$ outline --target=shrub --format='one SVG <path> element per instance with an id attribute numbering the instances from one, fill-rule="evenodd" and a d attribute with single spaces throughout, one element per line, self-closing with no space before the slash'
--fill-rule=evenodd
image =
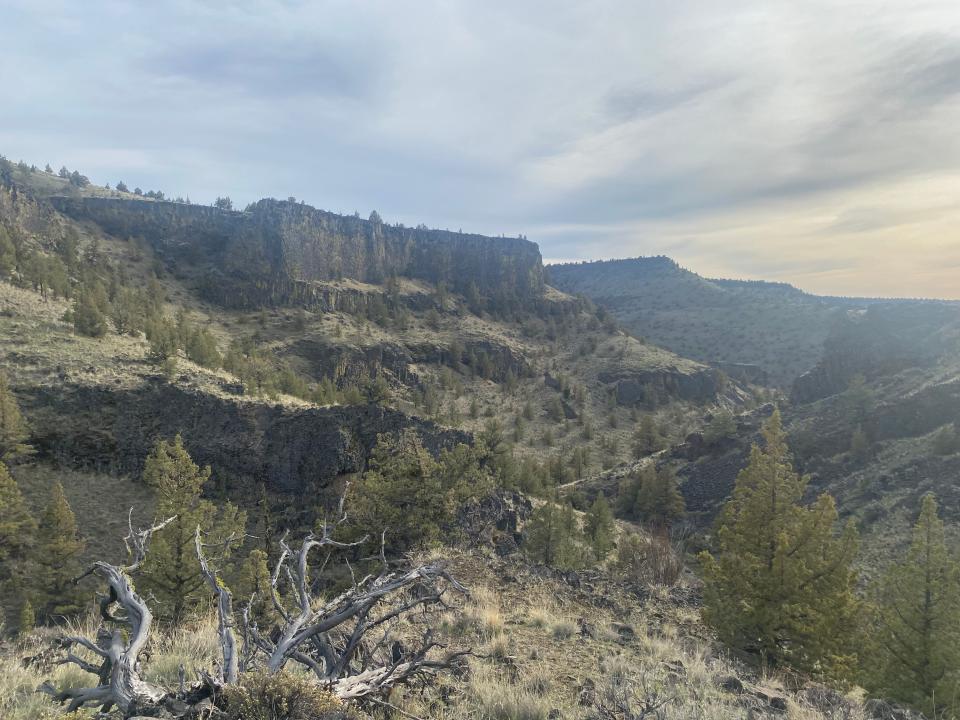
<path id="1" fill-rule="evenodd" d="M 562 620 L 553 625 L 551 633 L 554 639 L 560 641 L 566 640 L 573 636 L 576 631 L 576 626 L 568 620 Z"/>
<path id="2" fill-rule="evenodd" d="M 331 693 L 321 688 L 311 679 L 288 673 L 282 672 L 275 675 L 253 674 L 244 675 L 239 683 L 226 689 L 228 716 L 229 720 L 345 720 L 358 717 L 346 708 L 342 702 Z"/>
<path id="3" fill-rule="evenodd" d="M 646 538 L 634 532 L 622 537 L 618 548 L 616 569 L 633 582 L 669 587 L 675 585 L 679 580 L 684 567 L 683 558 L 684 552 L 681 543 L 674 543 L 666 530 L 661 529 Z"/>

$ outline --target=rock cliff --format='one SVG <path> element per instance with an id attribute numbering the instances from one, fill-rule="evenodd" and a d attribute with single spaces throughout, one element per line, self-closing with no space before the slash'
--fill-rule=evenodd
<path id="1" fill-rule="evenodd" d="M 448 430 L 382 406 L 292 407 L 218 396 L 156 380 L 133 389 L 96 385 L 33 386 L 18 389 L 22 404 L 34 430 L 31 440 L 42 456 L 76 467 L 138 475 L 146 455 L 158 439 L 168 439 L 180 432 L 195 462 L 212 466 L 214 483 L 232 497 L 243 498 L 261 481 L 273 492 L 297 496 L 309 503 L 312 495 L 322 493 L 338 475 L 361 471 L 379 434 L 413 426 L 433 452 L 471 439 L 465 433 Z"/>
<path id="2" fill-rule="evenodd" d="M 474 234 L 389 225 L 372 216 L 369 220 L 322 211 L 309 206 L 287 201 L 261 200 L 244 212 L 226 211 L 211 207 L 169 202 L 108 198 L 63 196 L 50 199 L 59 211 L 74 219 L 94 222 L 113 236 L 143 236 L 177 273 L 190 274 L 207 297 L 226 305 L 247 307 L 263 304 L 310 303 L 317 298 L 312 282 L 345 278 L 378 284 L 390 276 L 405 276 L 443 284 L 459 292 L 468 292 L 473 285 L 479 294 L 500 305 L 515 306 L 543 295 L 544 281 L 540 254 L 536 245 L 526 240 L 488 237 Z"/>

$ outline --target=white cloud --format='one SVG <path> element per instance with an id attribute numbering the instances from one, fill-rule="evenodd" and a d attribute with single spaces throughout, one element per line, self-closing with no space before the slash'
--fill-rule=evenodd
<path id="1" fill-rule="evenodd" d="M 363 3 L 270 1 L 121 3 L 20 0 L 6 4 L 0 34 L 5 101 L 0 108 L 0 153 L 34 162 L 77 167 L 101 182 L 119 180 L 205 201 L 226 192 L 242 203 L 263 195 L 294 196 L 335 211 L 378 209 L 387 219 L 504 234 L 526 233 L 550 257 L 605 257 L 674 250 L 689 267 L 709 273 L 788 279 L 815 290 L 872 294 L 950 292 L 936 259 L 953 257 L 952 169 L 960 165 L 960 4 L 944 0 L 894 0 L 883 4 L 826 0 L 682 0 L 672 3 L 394 0 Z"/>

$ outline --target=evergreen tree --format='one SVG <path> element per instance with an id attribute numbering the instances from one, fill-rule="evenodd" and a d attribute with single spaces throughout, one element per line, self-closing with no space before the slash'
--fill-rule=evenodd
<path id="1" fill-rule="evenodd" d="M 955 423 L 951 423 L 938 431 L 933 440 L 933 452 L 938 455 L 945 456 L 954 454 L 960 451 L 960 432 Z"/>
<path id="2" fill-rule="evenodd" d="M 677 485 L 676 477 L 670 469 L 666 468 L 657 469 L 653 463 L 647 463 L 637 472 L 632 473 L 622 484 L 617 499 L 618 510 L 622 515 L 634 519 L 642 520 L 653 526 L 666 526 L 684 515 L 685 503 Z"/>
<path id="3" fill-rule="evenodd" d="M 187 609 L 197 601 L 204 585 L 194 547 L 196 526 L 200 526 L 208 536 L 210 545 L 221 549 L 220 562 L 228 557 L 233 546 L 226 541 L 232 536 L 239 541 L 245 526 L 245 513 L 228 503 L 218 510 L 211 502 L 201 497 L 203 486 L 211 474 L 209 466 L 201 469 L 193 462 L 178 433 L 173 442 L 159 440 L 146 460 L 143 475 L 144 483 L 154 489 L 157 495 L 157 516 L 164 518 L 176 515 L 176 519 L 156 534 L 143 567 L 141 584 L 158 598 L 160 610 L 174 620 L 182 619 Z"/>
<path id="4" fill-rule="evenodd" d="M 210 330 L 204 329 L 195 329 L 190 332 L 186 340 L 185 349 L 188 358 L 199 365 L 210 368 L 218 368 L 222 363 L 222 357 L 217 347 L 216 341 Z"/>
<path id="5" fill-rule="evenodd" d="M 4 226 L 0 224 L 0 277 L 7 277 L 11 275 L 16 265 L 16 249 L 13 242 Z"/>
<path id="6" fill-rule="evenodd" d="M 946 549 L 943 524 L 938 516 L 936 499 L 931 495 L 923 497 L 921 512 L 914 528 L 912 544 L 905 558 L 888 570 L 875 589 L 878 604 L 876 638 L 877 651 L 871 662 L 867 682 L 872 689 L 892 698 L 919 708 L 930 717 L 938 717 L 947 704 L 955 701 L 960 680 L 960 569 Z"/>
<path id="7" fill-rule="evenodd" d="M 0 462 L 9 460 L 16 456 L 30 452 L 30 448 L 23 443 L 28 437 L 28 429 L 17 402 L 10 389 L 6 376 L 0 371 Z"/>
<path id="8" fill-rule="evenodd" d="M 111 319 L 117 332 L 122 335 L 127 334 L 133 335 L 144 328 L 145 321 L 143 303 L 140 293 L 130 288 L 124 287 L 119 289 L 111 305 Z"/>
<path id="9" fill-rule="evenodd" d="M 664 445 L 664 441 L 658 429 L 652 416 L 648 414 L 643 416 L 638 427 L 633 436 L 633 446 L 634 456 L 639 459 L 640 458 L 663 449 Z"/>
<path id="10" fill-rule="evenodd" d="M 449 516 L 437 464 L 414 432 L 406 429 L 396 437 L 384 434 L 380 436 L 369 461 L 369 469 L 350 487 L 349 510 L 360 535 L 369 533 L 376 534 L 386 530 L 387 547 L 391 554 L 398 554 L 418 545 L 431 543 L 439 537 L 440 526 Z"/>
<path id="11" fill-rule="evenodd" d="M 32 602 L 27 598 L 22 602 L 18 617 L 18 633 L 23 634 L 29 633 L 35 626 L 35 614 Z"/>
<path id="12" fill-rule="evenodd" d="M 685 509 L 684 499 L 677 486 L 676 475 L 668 468 L 662 468 L 655 470 L 651 467 L 650 471 L 641 475 L 642 481 L 636 499 L 634 510 L 635 516 L 639 517 L 652 526 L 667 526 L 677 519 L 683 516 Z"/>
<path id="13" fill-rule="evenodd" d="M 705 617 L 717 630 L 722 640 L 735 647 L 757 651 L 769 662 L 791 664 L 801 669 L 839 677 L 849 673 L 854 656 L 850 640 L 858 607 L 853 591 L 854 575 L 850 566 L 858 544 L 852 521 L 838 539 L 832 532 L 838 517 L 832 497 L 823 494 L 810 508 L 800 505 L 807 483 L 792 467 L 778 410 L 763 428 L 765 448 L 753 447 L 748 466 L 739 473 L 731 500 L 724 506 L 719 521 L 717 557 L 703 552 Z"/>
<path id="14" fill-rule="evenodd" d="M 614 519 L 610 506 L 603 493 L 599 493 L 586 516 L 584 532 L 597 558 L 602 561 L 609 553 L 613 547 L 616 531 Z"/>
<path id="15" fill-rule="evenodd" d="M 83 608 L 82 593 L 73 581 L 79 574 L 80 556 L 85 544 L 79 537 L 75 516 L 65 496 L 62 484 L 58 481 L 52 486 L 49 502 L 40 519 L 37 531 L 33 565 L 35 569 L 36 586 L 32 595 L 39 603 L 38 612 L 43 621 L 48 622 L 56 616 L 74 614 Z"/>
<path id="16" fill-rule="evenodd" d="M 737 427 L 735 418 L 729 410 L 722 410 L 715 414 L 704 431 L 704 439 L 708 445 L 715 445 L 726 439 L 735 436 Z"/>
<path id="17" fill-rule="evenodd" d="M 36 526 L 17 483 L 4 464 L 0 462 L 0 571 L 13 569 L 13 564 L 25 558 L 27 550 L 31 547 Z M 8 572 L 5 576 L 9 578 L 13 575 Z"/>
<path id="18" fill-rule="evenodd" d="M 90 337 L 101 337 L 107 333 L 107 324 L 104 309 L 108 302 L 102 288 L 98 284 L 96 288 L 82 288 L 75 300 L 73 311 L 73 321 L 75 332 Z M 101 303 L 100 293 L 104 294 Z"/>
<path id="19" fill-rule="evenodd" d="M 271 597 L 271 574 L 268 564 L 268 557 L 266 552 L 259 548 L 254 548 L 244 559 L 238 568 L 234 584 L 234 596 L 245 607 L 247 602 L 252 601 L 250 608 L 251 617 L 261 629 L 268 628 L 277 620 L 276 612 Z"/>
<path id="20" fill-rule="evenodd" d="M 179 346 L 178 327 L 166 317 L 154 316 L 148 320 L 146 324 L 145 333 L 150 345 L 148 359 L 158 365 L 162 365 L 171 358 L 175 358 Z"/>
<path id="21" fill-rule="evenodd" d="M 582 555 L 579 543 L 581 532 L 572 507 L 567 503 L 561 504 L 555 501 L 548 501 L 534 511 L 527 523 L 524 547 L 531 559 L 548 566 L 563 569 L 571 569 L 581 565 Z"/>

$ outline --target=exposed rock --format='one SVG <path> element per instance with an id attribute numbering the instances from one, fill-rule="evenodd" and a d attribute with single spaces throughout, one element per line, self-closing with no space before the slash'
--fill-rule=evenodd
<path id="1" fill-rule="evenodd" d="M 733 694 L 739 695 L 744 692 L 744 685 L 740 679 L 733 675 L 729 675 L 719 679 L 718 685 L 726 692 Z"/>
<path id="2" fill-rule="evenodd" d="M 678 398 L 695 402 L 705 402 L 715 397 L 718 391 L 718 384 L 716 371 L 710 368 L 700 366 L 694 372 L 685 372 L 675 368 L 661 368 L 650 370 L 641 370 L 627 369 L 605 371 L 598 374 L 599 381 L 614 387 L 617 403 L 624 406 L 655 406 L 662 403 L 668 398 Z"/>
<path id="3" fill-rule="evenodd" d="M 880 699 L 870 699 L 865 702 L 863 707 L 864 713 L 869 720 L 924 720 L 925 716 L 923 714 Z"/>
<path id="4" fill-rule="evenodd" d="M 498 555 L 503 556 L 517 551 L 521 545 L 523 525 L 532 513 L 532 505 L 530 500 L 519 493 L 498 488 L 493 494 L 481 499 L 471 498 L 458 510 L 457 525 L 474 546 L 493 546 Z"/>
<path id="5" fill-rule="evenodd" d="M 228 306 L 250 307 L 267 303 L 319 304 L 310 282 L 347 278 L 376 284 L 391 276 L 406 276 L 444 284 L 462 293 L 474 286 L 480 293 L 510 304 L 541 296 L 544 285 L 540 254 L 535 244 L 524 240 L 387 225 L 378 219 L 341 216 L 289 201 L 260 200 L 247 212 L 230 212 L 211 207 L 178 203 L 90 197 L 52 197 L 55 208 L 76 219 L 93 221 L 110 233 L 120 237 L 143 235 L 157 253 L 181 268 L 189 268 L 208 298 Z"/>
<path id="6" fill-rule="evenodd" d="M 770 385 L 769 373 L 766 370 L 755 364 L 717 361 L 713 361 L 708 364 L 713 367 L 721 371 L 731 378 L 738 381 L 754 385 L 766 386 Z"/>
<path id="7" fill-rule="evenodd" d="M 59 387 L 35 386 L 20 389 L 24 408 L 35 431 L 31 441 L 43 455 L 69 465 L 139 475 L 144 459 L 156 441 L 182 433 L 185 446 L 199 465 L 209 464 L 213 470 L 213 483 L 232 493 L 251 489 L 256 483 L 263 482 L 274 492 L 295 494 L 304 499 L 325 491 L 337 476 L 361 471 L 378 435 L 412 427 L 422 436 L 426 447 L 434 452 L 461 442 L 470 442 L 469 436 L 459 431 L 443 430 L 430 423 L 381 406 L 286 407 L 282 405 L 221 397 L 157 380 L 134 389 L 67 384 Z"/>

